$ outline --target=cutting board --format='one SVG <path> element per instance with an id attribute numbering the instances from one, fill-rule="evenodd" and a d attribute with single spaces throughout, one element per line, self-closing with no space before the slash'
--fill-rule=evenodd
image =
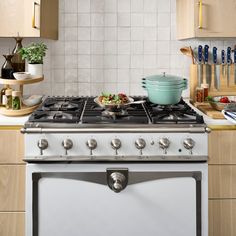
<path id="1" fill-rule="evenodd" d="M 205 114 L 210 117 L 214 119 L 225 119 L 223 114 L 221 112 L 214 109 L 207 103 L 196 103 L 193 105 Z"/>

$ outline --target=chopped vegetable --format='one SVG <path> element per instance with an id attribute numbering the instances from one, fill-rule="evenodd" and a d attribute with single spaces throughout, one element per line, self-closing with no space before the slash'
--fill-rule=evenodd
<path id="1" fill-rule="evenodd" d="M 206 99 L 206 101 L 214 101 L 212 96 L 207 96 Z"/>
<path id="2" fill-rule="evenodd" d="M 104 105 L 122 105 L 128 103 L 129 101 L 128 97 L 124 94 L 122 93 L 117 94 L 119 95 L 113 94 L 105 93 L 101 93 L 103 94 L 98 98 L 100 102 Z"/>

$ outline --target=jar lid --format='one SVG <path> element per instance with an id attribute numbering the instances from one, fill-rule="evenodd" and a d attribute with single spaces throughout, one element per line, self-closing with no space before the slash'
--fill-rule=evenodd
<path id="1" fill-rule="evenodd" d="M 8 89 L 5 91 L 5 95 L 8 95 L 6 96 L 11 95 L 12 95 L 12 89 Z"/>
<path id="2" fill-rule="evenodd" d="M 12 92 L 12 96 L 18 97 L 16 96 L 21 96 L 21 92 L 19 91 L 14 91 Z"/>
<path id="3" fill-rule="evenodd" d="M 203 83 L 201 85 L 202 88 L 209 88 L 209 84 Z"/>

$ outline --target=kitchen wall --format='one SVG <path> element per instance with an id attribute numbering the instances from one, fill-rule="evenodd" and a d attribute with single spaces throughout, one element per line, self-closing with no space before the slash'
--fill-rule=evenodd
<path id="1" fill-rule="evenodd" d="M 220 49 L 229 45 L 233 46 L 236 41 L 213 41 L 215 40 L 200 42 L 196 40 L 180 41 L 176 41 L 176 24 L 175 20 L 176 0 L 60 0 L 59 29 L 59 41 L 44 40 L 47 44 L 49 49 L 44 62 L 44 67 L 45 81 L 39 84 L 26 86 L 25 91 L 32 94 L 67 95 L 96 95 L 101 93 L 101 91 L 115 92 L 124 92 L 131 95 L 146 94 L 140 84 L 140 79 L 144 76 L 165 72 L 181 76 L 189 77 L 189 66 L 192 60 L 180 54 L 179 47 L 192 45 L 193 49 L 200 43 L 204 44 L 207 43 L 212 47 L 214 45 Z M 14 47 L 14 39 L 0 39 L 0 54 L 6 53 Z M 41 41 L 33 39 L 24 39 L 23 44 L 26 45 L 32 41 Z M 185 91 L 184 96 L 188 96 L 190 91 Z M 0 64 L 3 64 L 4 60 L 1 56 Z"/>

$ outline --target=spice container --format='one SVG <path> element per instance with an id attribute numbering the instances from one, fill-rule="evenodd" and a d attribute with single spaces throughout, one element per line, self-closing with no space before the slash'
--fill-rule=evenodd
<path id="1" fill-rule="evenodd" d="M 7 89 L 5 93 L 5 98 L 6 102 L 5 100 L 6 104 L 5 105 L 6 109 L 11 109 L 12 107 L 12 89 Z"/>
<path id="2" fill-rule="evenodd" d="M 197 87 L 195 91 L 195 101 L 197 102 L 201 102 L 199 103 L 204 102 L 204 89 L 199 87 Z"/>
<path id="3" fill-rule="evenodd" d="M 204 102 L 206 99 L 207 96 L 208 98 L 209 85 L 207 84 L 201 84 L 201 88 L 203 88 L 204 96 Z"/>
<path id="4" fill-rule="evenodd" d="M 20 110 L 21 108 L 21 92 L 19 91 L 13 91 L 12 94 L 12 109 L 15 110 Z"/>

